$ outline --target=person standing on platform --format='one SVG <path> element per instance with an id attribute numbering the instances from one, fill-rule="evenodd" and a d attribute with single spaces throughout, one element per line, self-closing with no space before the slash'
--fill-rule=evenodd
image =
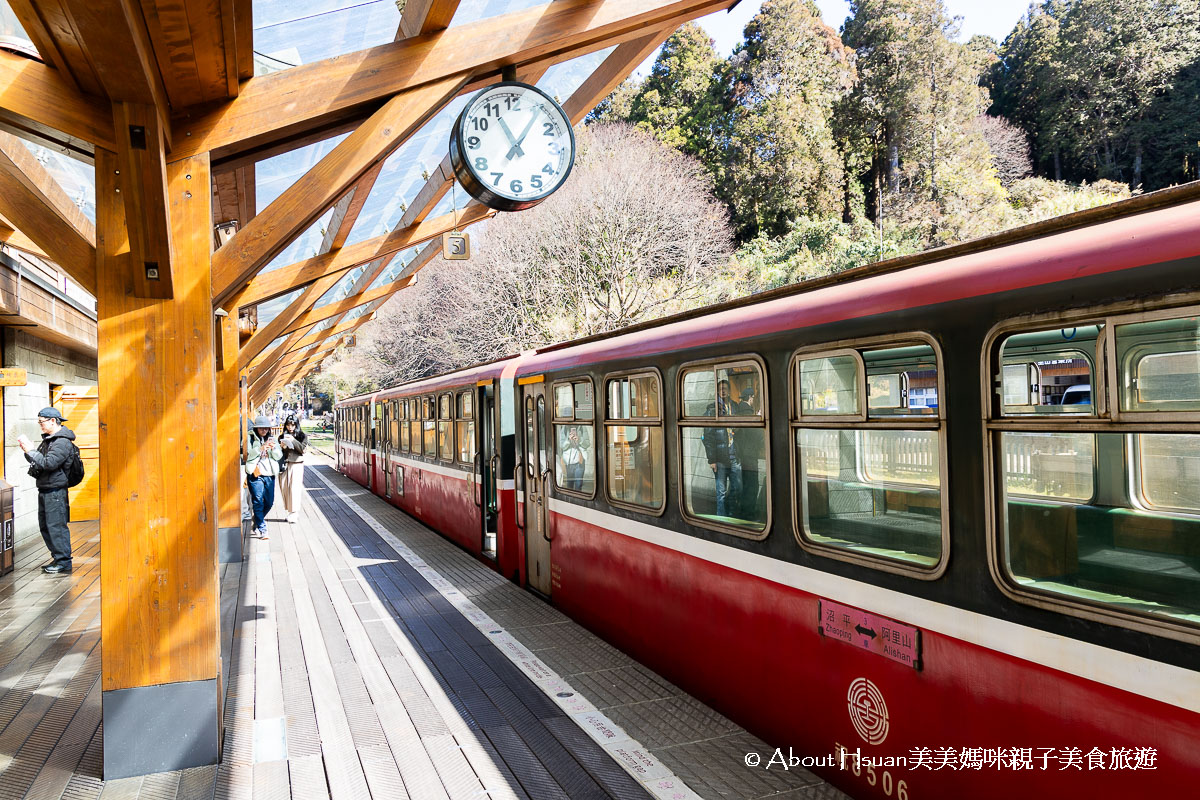
<path id="1" fill-rule="evenodd" d="M 38 491 L 38 518 L 40 531 L 54 561 L 42 567 L 43 572 L 50 574 L 63 574 L 72 572 L 72 549 L 69 522 L 68 470 L 72 461 L 74 432 L 62 425 L 66 420 L 57 408 L 47 407 L 38 412 L 38 422 L 42 435 L 42 442 L 36 446 L 23 434 L 18 437 L 18 443 L 30 464 L 29 474 L 35 478 Z"/>
<path id="2" fill-rule="evenodd" d="M 304 453 L 307 446 L 307 436 L 300 428 L 296 415 L 291 415 L 284 421 L 284 430 L 280 440 L 283 450 L 283 458 L 280 463 L 281 472 L 280 486 L 289 523 L 294 523 L 302 504 L 303 488 Z"/>
<path id="3" fill-rule="evenodd" d="M 265 516 L 274 505 L 275 483 L 282 457 L 282 449 L 271 432 L 272 422 L 268 417 L 260 416 L 254 420 L 246 455 L 245 468 L 249 490 L 252 498 L 254 535 L 263 539 L 268 538 L 265 522 Z"/>

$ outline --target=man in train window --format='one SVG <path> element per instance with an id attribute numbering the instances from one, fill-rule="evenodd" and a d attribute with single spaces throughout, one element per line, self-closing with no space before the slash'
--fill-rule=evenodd
<path id="1" fill-rule="evenodd" d="M 765 498 L 760 497 L 762 487 L 761 483 L 760 466 L 766 466 L 764 461 L 766 432 L 764 428 L 738 428 L 734 433 L 737 452 L 742 469 L 742 505 L 735 513 L 743 520 L 761 522 L 765 521 Z M 762 412 L 758 395 L 758 380 L 756 375 L 742 388 L 741 401 L 736 407 L 736 413 L 742 416 L 753 417 L 761 417 Z"/>
<path id="2" fill-rule="evenodd" d="M 583 491 L 583 483 L 588 453 L 582 441 L 578 426 L 566 426 L 565 440 L 560 440 L 559 457 L 561 473 L 564 480 L 563 487 L 571 491 Z"/>
<path id="3" fill-rule="evenodd" d="M 708 461 L 716 482 L 716 513 L 718 517 L 739 515 L 742 491 L 742 470 L 732 429 L 720 427 L 705 427 L 702 439 Z M 716 401 L 708 406 L 705 416 L 718 418 L 732 416 L 737 413 L 735 404 L 732 400 L 729 380 L 718 381 Z"/>

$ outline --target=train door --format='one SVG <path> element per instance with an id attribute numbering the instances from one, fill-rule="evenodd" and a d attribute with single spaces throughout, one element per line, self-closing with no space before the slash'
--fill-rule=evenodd
<path id="1" fill-rule="evenodd" d="M 550 472 L 546 433 L 547 414 L 544 382 L 523 385 L 524 447 L 521 462 L 524 493 L 524 528 L 526 548 L 526 566 L 527 578 L 531 587 L 546 596 L 551 595 L 551 542 L 548 529 L 547 489 Z"/>
<path id="2" fill-rule="evenodd" d="M 491 382 L 485 382 L 477 387 L 477 456 L 481 483 L 478 503 L 481 507 L 482 552 L 486 558 L 497 560 L 498 512 L 498 486 L 499 448 L 495 418 L 495 391 Z"/>

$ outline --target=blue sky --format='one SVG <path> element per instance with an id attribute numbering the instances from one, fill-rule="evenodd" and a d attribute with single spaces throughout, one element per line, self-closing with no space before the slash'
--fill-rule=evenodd
<path id="1" fill-rule="evenodd" d="M 1001 42 L 1029 7 L 1029 0 L 943 0 L 950 13 L 961 18 L 961 37 L 963 41 L 978 33 L 989 35 Z M 700 19 L 700 23 L 714 40 L 718 53 L 727 56 L 741 40 L 744 26 L 757 12 L 763 0 L 743 0 L 731 12 L 721 11 Z M 849 13 L 849 0 L 816 0 L 825 22 L 838 30 Z M 637 69 L 638 74 L 646 74 L 653 61 L 653 57 Z"/>

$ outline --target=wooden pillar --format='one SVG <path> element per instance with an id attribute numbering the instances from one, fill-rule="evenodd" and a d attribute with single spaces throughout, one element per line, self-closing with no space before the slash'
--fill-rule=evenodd
<path id="1" fill-rule="evenodd" d="M 167 167 L 167 190 L 173 252 L 173 299 L 136 297 L 136 270 L 143 265 L 132 263 L 125 217 L 126 174 L 120 173 L 115 154 L 96 149 L 97 202 L 97 292 L 100 432 L 102 659 L 104 778 L 109 779 L 216 763 L 219 750 L 219 591 L 216 526 L 214 333 L 210 278 L 212 230 L 208 155 L 181 160 Z"/>
<path id="2" fill-rule="evenodd" d="M 241 498 L 244 475 L 241 468 L 241 431 L 244 427 L 241 417 L 238 360 L 239 338 L 236 307 L 228 316 L 217 317 L 216 328 L 220 356 L 216 371 L 217 433 L 216 455 L 217 459 L 218 545 L 218 556 L 220 563 L 239 563 L 242 559 L 242 519 Z"/>

